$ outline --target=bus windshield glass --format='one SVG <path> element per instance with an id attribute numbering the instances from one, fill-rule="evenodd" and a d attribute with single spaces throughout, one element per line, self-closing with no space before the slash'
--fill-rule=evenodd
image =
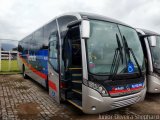
<path id="1" fill-rule="evenodd" d="M 134 55 L 135 55 L 139 65 L 141 68 L 142 70 L 143 62 L 143 54 L 139 39 L 137 34 L 135 30 L 129 27 L 124 26 L 113 23 L 107 22 L 106 21 L 90 20 L 90 29 L 91 33 L 90 37 L 87 41 L 87 48 L 89 72 L 95 74 L 103 74 L 108 75 L 112 74 L 111 71 L 113 65 L 114 67 L 114 62 L 113 62 L 115 59 L 116 50 L 121 47 L 124 48 L 123 42 L 123 36 L 124 36 L 127 42 L 129 48 L 130 47 L 133 51 Z M 122 53 L 119 55 L 118 64 L 116 70 L 116 74 L 121 74 L 128 73 L 127 68 L 127 60 L 126 53 L 124 49 L 121 50 L 123 51 L 118 51 Z M 134 67 L 135 67 L 134 72 L 139 72 L 137 68 L 137 63 L 136 65 L 135 61 L 131 55 L 130 54 L 131 58 L 130 58 L 133 63 Z M 119 45 L 118 43 L 119 41 Z"/>
<path id="2" fill-rule="evenodd" d="M 133 53 L 136 58 L 136 59 L 135 61 L 134 57 L 133 59 L 133 55 L 130 55 L 130 58 L 134 65 L 134 72 L 138 72 L 138 66 L 139 64 L 139 66 L 142 72 L 143 70 L 144 72 L 145 67 L 144 62 L 144 56 L 141 44 L 137 33 L 135 29 L 121 25 L 118 25 L 119 28 L 122 36 L 123 37 L 125 38 L 127 43 L 130 50 L 132 50 Z M 137 60 L 138 63 L 137 65 L 136 62 L 136 61 Z M 127 52 L 126 50 L 125 52 Z M 126 59 L 128 59 L 127 57 Z"/>
<path id="3" fill-rule="evenodd" d="M 156 46 L 152 47 L 150 46 L 152 56 L 153 64 L 154 68 L 160 69 L 160 36 L 156 36 Z M 150 40 L 150 37 L 149 38 Z M 150 44 L 150 43 L 149 42 L 149 44 Z"/>

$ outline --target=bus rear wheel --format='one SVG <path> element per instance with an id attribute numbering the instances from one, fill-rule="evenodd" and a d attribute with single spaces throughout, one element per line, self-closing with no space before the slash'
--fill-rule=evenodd
<path id="1" fill-rule="evenodd" d="M 22 74 L 24 79 L 27 79 L 28 77 L 25 72 L 25 66 L 23 64 L 22 69 Z"/>

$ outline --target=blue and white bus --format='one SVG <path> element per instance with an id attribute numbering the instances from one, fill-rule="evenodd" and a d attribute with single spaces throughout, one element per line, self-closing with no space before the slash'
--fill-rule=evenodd
<path id="1" fill-rule="evenodd" d="M 137 31 L 139 34 L 141 41 L 141 42 L 143 49 L 146 60 L 147 61 L 146 64 L 147 70 L 146 68 L 147 74 L 147 92 L 152 93 L 160 93 L 160 34 L 157 33 L 152 31 L 141 29 L 137 29 Z"/>
<path id="2" fill-rule="evenodd" d="M 106 17 L 94 14 L 82 13 L 74 13 L 72 14 L 67 14 L 57 17 L 20 41 L 18 46 L 19 54 L 19 65 L 23 73 L 24 79 L 28 76 L 36 81 L 49 90 L 49 94 L 53 99 L 59 103 L 62 101 L 67 101 L 83 111 L 85 113 L 92 114 L 99 113 L 122 107 L 143 101 L 146 93 L 146 85 L 145 70 L 144 57 L 138 34 L 134 28 L 119 21 Z"/>

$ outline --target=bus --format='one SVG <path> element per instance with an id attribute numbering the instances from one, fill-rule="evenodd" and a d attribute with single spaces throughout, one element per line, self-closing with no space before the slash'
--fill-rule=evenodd
<path id="1" fill-rule="evenodd" d="M 137 29 L 138 34 L 139 34 L 145 57 L 147 62 L 146 61 L 146 65 L 147 69 L 146 68 L 147 74 L 147 92 L 152 93 L 160 93 L 160 34 L 157 33 L 152 31 L 141 29 Z"/>
<path id="2" fill-rule="evenodd" d="M 143 52 L 137 32 L 134 28 L 126 24 L 116 20 L 96 14 L 84 13 L 70 13 L 57 17 L 20 41 L 18 47 L 19 55 L 18 59 L 20 68 L 21 68 L 24 78 L 28 76 L 35 80 L 43 86 L 48 89 L 50 96 L 58 103 L 65 101 L 67 101 L 84 112 L 85 113 L 92 114 L 99 113 L 122 107 L 130 105 L 144 100 L 146 92 L 146 86 L 145 65 Z"/>

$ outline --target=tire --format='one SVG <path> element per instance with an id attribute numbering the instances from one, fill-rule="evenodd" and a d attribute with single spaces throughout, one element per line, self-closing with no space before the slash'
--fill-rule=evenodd
<path id="1" fill-rule="evenodd" d="M 49 85 L 48 81 L 48 77 L 47 75 L 46 84 L 46 90 L 49 91 Z"/>
<path id="2" fill-rule="evenodd" d="M 23 64 L 22 69 L 22 74 L 24 79 L 27 79 L 28 77 L 25 73 L 25 66 Z"/>

